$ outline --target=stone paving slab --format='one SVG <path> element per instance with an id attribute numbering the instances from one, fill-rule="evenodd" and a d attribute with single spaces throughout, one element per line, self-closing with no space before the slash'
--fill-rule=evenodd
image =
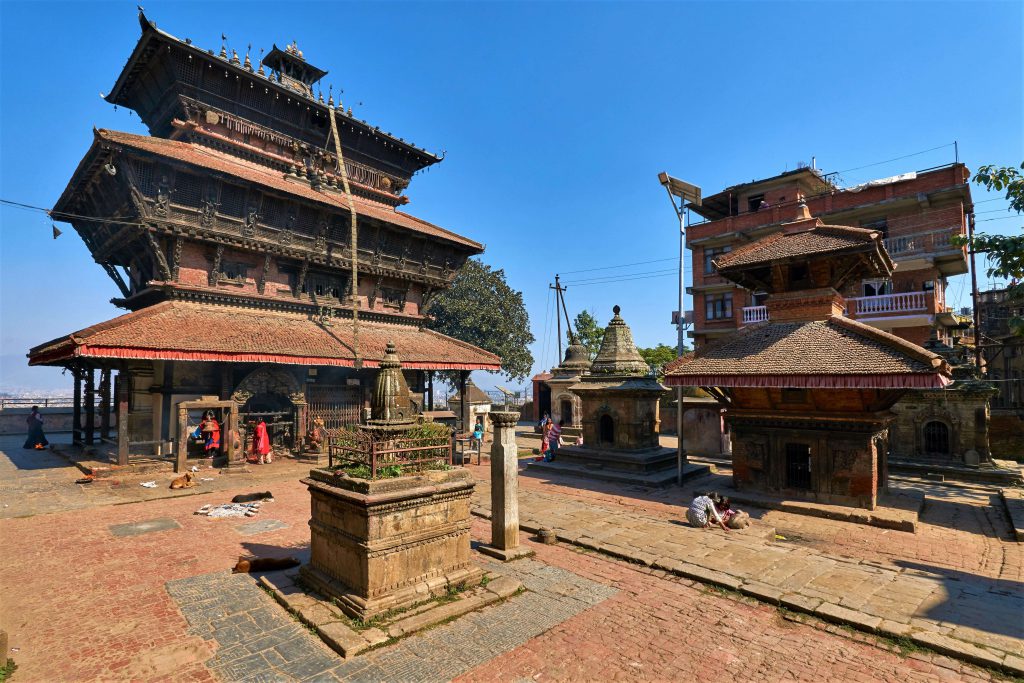
<path id="1" fill-rule="evenodd" d="M 316 637 L 281 609 L 249 575 L 220 572 L 167 582 L 166 589 L 189 623 L 189 633 L 218 643 L 216 653 L 206 664 L 224 681 L 448 681 L 514 648 L 617 594 L 618 590 L 534 560 L 526 559 L 507 564 L 480 562 L 488 571 L 498 571 L 525 586 L 526 592 L 388 646 L 343 661 Z"/>
<path id="2" fill-rule="evenodd" d="M 139 522 L 112 525 L 108 528 L 115 537 L 122 537 L 135 536 L 148 533 L 182 528 L 175 520 L 168 518 L 158 518 Z"/>
<path id="3" fill-rule="evenodd" d="M 289 525 L 277 519 L 264 519 L 246 523 L 234 527 L 237 532 L 242 535 L 253 535 L 261 533 L 289 528 Z"/>
<path id="4" fill-rule="evenodd" d="M 552 529 L 560 540 L 645 565 L 652 551 L 651 539 L 661 539 L 654 567 L 702 582 L 739 591 L 799 611 L 810 613 L 846 625 L 892 637 L 907 637 L 924 646 L 973 662 L 997 666 L 1016 675 L 1024 675 L 1018 665 L 1024 656 L 1024 596 L 1021 584 L 907 561 L 888 568 L 802 548 L 797 549 L 739 533 L 699 529 L 619 509 L 602 509 L 596 503 L 520 488 L 520 517 Z M 489 517 L 489 482 L 480 482 L 474 495 L 474 514 Z M 616 544 L 608 544 L 600 539 L 615 538 Z M 745 561 L 755 555 L 758 562 Z M 523 530 L 536 531 L 522 524 Z"/>
<path id="5" fill-rule="evenodd" d="M 1000 496 L 1006 509 L 1014 535 L 1017 541 L 1024 541 L 1024 489 L 1015 488 L 1013 489 L 1004 489 L 1000 490 Z"/>

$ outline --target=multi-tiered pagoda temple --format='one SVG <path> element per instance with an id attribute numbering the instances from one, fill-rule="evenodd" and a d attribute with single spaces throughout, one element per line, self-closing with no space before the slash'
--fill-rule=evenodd
<path id="1" fill-rule="evenodd" d="M 91 444 L 96 423 L 94 396 L 119 396 L 119 453 L 154 452 L 178 440 L 178 403 L 204 399 L 235 402 L 242 418 L 267 420 L 278 446 L 298 449 L 313 417 L 323 418 L 328 430 L 365 420 L 374 377 L 390 340 L 398 350 L 415 400 L 430 403 L 430 370 L 499 369 L 499 357 L 423 327 L 431 298 L 450 285 L 464 260 L 483 251 L 482 244 L 398 210 L 413 175 L 442 158 L 357 118 L 318 91 L 325 72 L 309 63 L 296 45 L 272 49 L 258 64 L 227 49 L 207 50 L 165 33 L 140 13 L 141 37 L 106 100 L 135 110 L 152 133 L 148 136 L 100 129 L 53 210 L 54 219 L 71 223 L 119 290 L 113 302 L 131 312 L 38 346 L 29 353 L 30 364 L 62 366 L 74 372 L 76 396 L 76 438 Z M 109 409 L 97 412 L 104 429 Z M 352 212 L 358 217 L 353 246 Z"/>

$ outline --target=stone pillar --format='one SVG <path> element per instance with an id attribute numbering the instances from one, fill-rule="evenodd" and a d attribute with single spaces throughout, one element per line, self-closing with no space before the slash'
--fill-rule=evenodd
<path id="1" fill-rule="evenodd" d="M 129 423 L 129 407 L 130 375 L 122 370 L 118 373 L 117 384 L 117 425 L 118 465 L 124 466 L 128 464 L 129 458 L 129 440 L 130 436 Z"/>
<path id="2" fill-rule="evenodd" d="M 478 550 L 488 555 L 506 561 L 533 555 L 533 551 L 519 547 L 518 478 L 518 449 L 515 437 L 515 427 L 519 419 L 519 412 L 491 412 L 494 431 L 491 453 L 491 517 L 492 541 L 490 545 L 481 545 Z"/>

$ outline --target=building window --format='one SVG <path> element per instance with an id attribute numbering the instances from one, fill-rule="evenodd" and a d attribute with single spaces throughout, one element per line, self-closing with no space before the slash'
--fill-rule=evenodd
<path id="1" fill-rule="evenodd" d="M 884 238 L 888 236 L 888 226 L 886 218 L 869 221 L 860 221 L 860 227 L 880 232 Z"/>
<path id="2" fill-rule="evenodd" d="M 709 320 L 715 320 L 730 319 L 733 317 L 732 306 L 732 293 L 726 293 L 724 294 L 710 295 L 705 295 L 706 313 L 705 319 Z"/>
<path id="3" fill-rule="evenodd" d="M 381 288 L 381 296 L 384 306 L 399 309 L 404 305 L 405 295 L 405 291 L 400 289 L 385 288 Z"/>
<path id="4" fill-rule="evenodd" d="M 753 195 L 748 197 L 748 212 L 755 212 L 759 210 L 764 202 L 765 197 L 763 193 L 761 194 Z"/>
<path id="5" fill-rule="evenodd" d="M 873 280 L 863 280 L 863 296 L 879 296 L 892 293 L 892 282 L 888 279 L 877 279 Z"/>
<path id="6" fill-rule="evenodd" d="M 950 453 L 949 442 L 949 431 L 946 424 L 938 421 L 932 421 L 925 424 L 924 431 L 925 452 L 928 454 L 934 454 L 947 455 Z"/>
<path id="7" fill-rule="evenodd" d="M 721 255 L 731 252 L 733 248 L 730 246 L 724 246 L 720 247 L 708 247 L 704 248 L 704 275 L 711 275 L 716 273 L 712 260 Z"/>
<path id="8" fill-rule="evenodd" d="M 794 263 L 789 266 L 789 284 L 792 286 L 805 286 L 811 283 L 810 282 L 809 267 L 807 263 Z"/>
<path id="9" fill-rule="evenodd" d="M 247 278 L 250 265 L 245 263 L 235 262 L 226 262 L 222 264 L 221 275 L 222 278 L 240 283 L 244 283 Z"/>

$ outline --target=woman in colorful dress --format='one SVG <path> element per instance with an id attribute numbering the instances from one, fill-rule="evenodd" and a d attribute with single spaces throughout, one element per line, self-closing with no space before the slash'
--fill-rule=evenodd
<path id="1" fill-rule="evenodd" d="M 687 519 L 690 525 L 696 528 L 709 528 L 712 518 L 724 531 L 729 531 L 729 527 L 727 526 L 716 508 L 715 501 L 721 498 L 716 494 L 710 493 L 696 497 L 691 503 L 686 513 Z"/>
<path id="2" fill-rule="evenodd" d="M 212 457 L 220 450 L 221 433 L 220 426 L 214 415 L 213 411 L 206 411 L 200 424 L 200 431 L 204 440 L 204 452 L 207 457 Z"/>
<path id="3" fill-rule="evenodd" d="M 266 424 L 264 420 L 260 420 L 256 425 L 254 429 L 250 453 L 250 461 L 255 463 L 264 464 L 268 464 L 272 462 L 272 450 L 270 445 L 268 432 Z"/>

